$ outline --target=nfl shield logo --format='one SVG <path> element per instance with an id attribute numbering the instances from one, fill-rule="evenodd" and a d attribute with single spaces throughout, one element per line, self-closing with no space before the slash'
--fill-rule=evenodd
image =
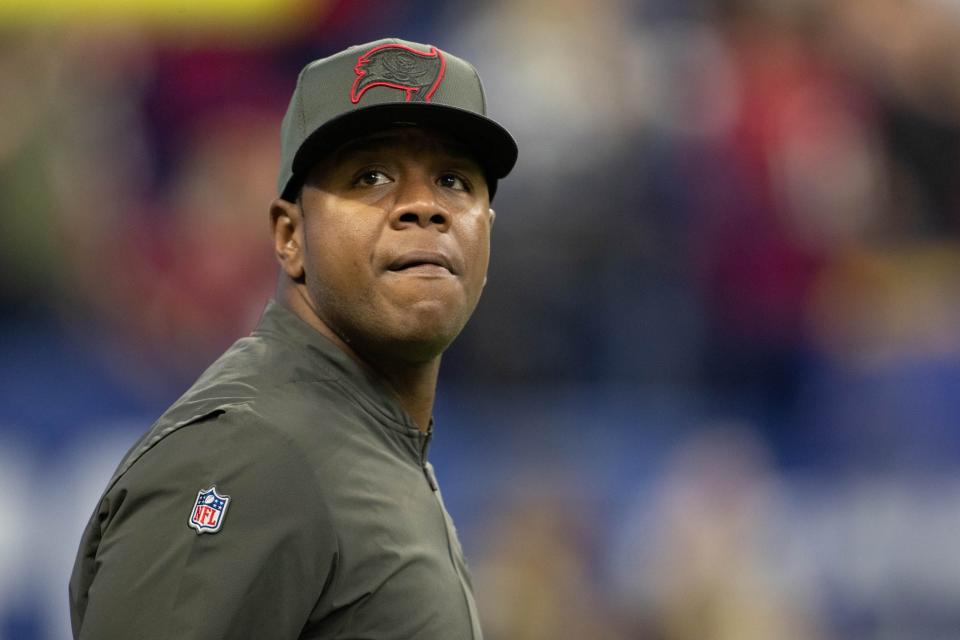
<path id="1" fill-rule="evenodd" d="M 198 495 L 189 520 L 189 526 L 195 528 L 198 534 L 206 532 L 214 533 L 220 530 L 230 500 L 229 496 L 217 494 L 215 485 L 208 489 L 199 491 Z"/>

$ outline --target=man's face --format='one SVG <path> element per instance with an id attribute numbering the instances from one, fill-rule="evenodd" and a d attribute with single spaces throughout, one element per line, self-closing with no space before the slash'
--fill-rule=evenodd
<path id="1" fill-rule="evenodd" d="M 477 304 L 486 279 L 493 217 L 485 177 L 479 165 L 460 147 L 447 137 L 415 128 L 401 128 L 375 134 L 350 142 L 312 169 L 302 192 L 304 272 L 307 291 L 320 319 L 361 355 L 370 358 L 386 356 L 410 362 L 424 362 L 438 356 L 463 328 Z"/>

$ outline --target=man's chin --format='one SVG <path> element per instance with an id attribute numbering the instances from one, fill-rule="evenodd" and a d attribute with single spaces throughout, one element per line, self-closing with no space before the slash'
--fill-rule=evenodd
<path id="1" fill-rule="evenodd" d="M 405 358 L 411 361 L 427 362 L 440 356 L 459 334 L 465 325 L 465 319 L 461 321 L 462 314 L 451 313 L 448 307 L 439 305 L 418 304 L 407 310 L 402 319 L 394 326 L 388 339 L 392 344 L 391 352 L 407 354 Z"/>

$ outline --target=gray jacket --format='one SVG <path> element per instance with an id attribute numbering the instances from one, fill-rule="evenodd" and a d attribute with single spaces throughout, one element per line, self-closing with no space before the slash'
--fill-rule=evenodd
<path id="1" fill-rule="evenodd" d="M 330 342 L 278 303 L 271 302 L 252 336 L 239 340 L 157 421 L 120 464 L 83 533 L 69 589 L 74 637 L 83 639 L 232 638 L 478 639 L 482 637 L 463 554 L 426 457 L 431 435 L 420 432 L 384 386 Z"/>

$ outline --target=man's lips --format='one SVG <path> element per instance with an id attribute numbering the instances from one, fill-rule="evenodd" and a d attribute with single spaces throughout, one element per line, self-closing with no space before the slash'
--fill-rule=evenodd
<path id="1" fill-rule="evenodd" d="M 443 270 L 453 275 L 458 272 L 454 267 L 450 258 L 440 252 L 416 250 L 403 253 L 391 261 L 387 266 L 387 270 L 395 272 L 413 271 L 436 272 Z"/>

